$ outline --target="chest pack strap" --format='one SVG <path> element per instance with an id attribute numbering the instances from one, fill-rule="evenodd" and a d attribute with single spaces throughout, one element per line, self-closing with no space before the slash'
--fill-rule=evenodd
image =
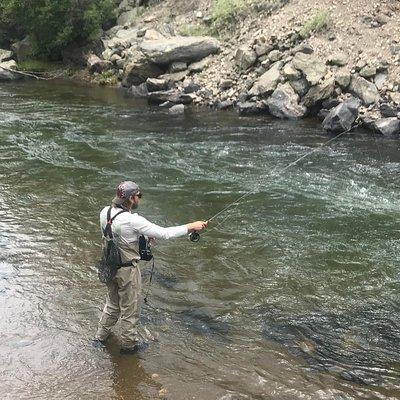
<path id="1" fill-rule="evenodd" d="M 122 213 L 127 212 L 129 212 L 127 210 L 123 210 L 119 211 L 111 218 L 111 211 L 112 207 L 110 206 L 107 212 L 107 219 L 106 226 L 103 231 L 104 236 L 110 238 L 108 239 L 112 239 L 113 237 L 112 229 L 111 226 L 116 217 Z"/>

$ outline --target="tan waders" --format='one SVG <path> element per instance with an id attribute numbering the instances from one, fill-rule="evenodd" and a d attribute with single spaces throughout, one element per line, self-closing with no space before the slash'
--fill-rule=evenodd
<path id="1" fill-rule="evenodd" d="M 139 266 L 137 264 L 132 267 L 121 267 L 117 272 L 116 276 L 107 285 L 108 290 L 107 299 L 98 327 L 96 338 L 102 341 L 106 340 L 110 333 L 112 328 L 120 318 L 121 342 L 122 348 L 126 349 L 133 348 L 138 341 L 137 325 L 139 321 L 141 305 L 140 303 L 141 287 L 142 286 Z"/>

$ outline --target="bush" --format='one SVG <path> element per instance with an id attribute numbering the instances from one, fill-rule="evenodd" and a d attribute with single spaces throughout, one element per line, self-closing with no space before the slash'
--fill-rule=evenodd
<path id="1" fill-rule="evenodd" d="M 0 43 L 11 42 L 21 38 L 25 35 L 29 35 L 33 39 L 35 56 L 54 60 L 60 59 L 62 50 L 73 42 L 82 43 L 94 32 L 100 28 L 107 20 L 115 18 L 114 13 L 115 4 L 113 0 L 1 0 L 2 4 L 0 11 Z"/>
<path id="2" fill-rule="evenodd" d="M 330 24 L 330 20 L 328 11 L 321 11 L 316 14 L 308 21 L 306 22 L 298 34 L 304 39 L 308 37 L 314 32 L 320 32 L 328 28 Z"/>
<path id="3" fill-rule="evenodd" d="M 237 22 L 239 16 L 241 12 L 245 9 L 246 5 L 245 0 L 215 0 L 212 9 L 213 29 L 216 33 L 220 30 L 226 30 L 232 28 L 235 22 Z"/>

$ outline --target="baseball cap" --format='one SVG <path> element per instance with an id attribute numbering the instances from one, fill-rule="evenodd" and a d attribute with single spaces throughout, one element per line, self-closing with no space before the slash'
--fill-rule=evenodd
<path id="1" fill-rule="evenodd" d="M 132 195 L 140 195 L 141 193 L 140 187 L 134 182 L 132 181 L 123 181 L 117 186 L 116 195 L 113 201 L 116 204 L 121 204 Z"/>

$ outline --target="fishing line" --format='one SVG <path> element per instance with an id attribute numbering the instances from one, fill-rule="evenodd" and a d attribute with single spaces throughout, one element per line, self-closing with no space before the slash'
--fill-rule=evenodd
<path id="1" fill-rule="evenodd" d="M 336 140 L 342 136 L 358 126 L 356 125 L 328 140 L 287 165 L 281 169 L 276 168 L 265 178 L 269 179 L 280 175 L 288 169 L 314 153 L 318 151 L 323 147 Z M 225 212 L 233 206 L 239 204 L 242 200 L 251 195 L 256 193 L 259 190 L 260 184 L 258 184 L 255 189 L 246 192 L 230 203 L 218 212 L 206 220 L 208 223 L 216 218 Z M 193 242 L 198 242 L 200 239 L 200 235 L 198 232 L 194 232 L 189 235 L 189 239 Z"/>

